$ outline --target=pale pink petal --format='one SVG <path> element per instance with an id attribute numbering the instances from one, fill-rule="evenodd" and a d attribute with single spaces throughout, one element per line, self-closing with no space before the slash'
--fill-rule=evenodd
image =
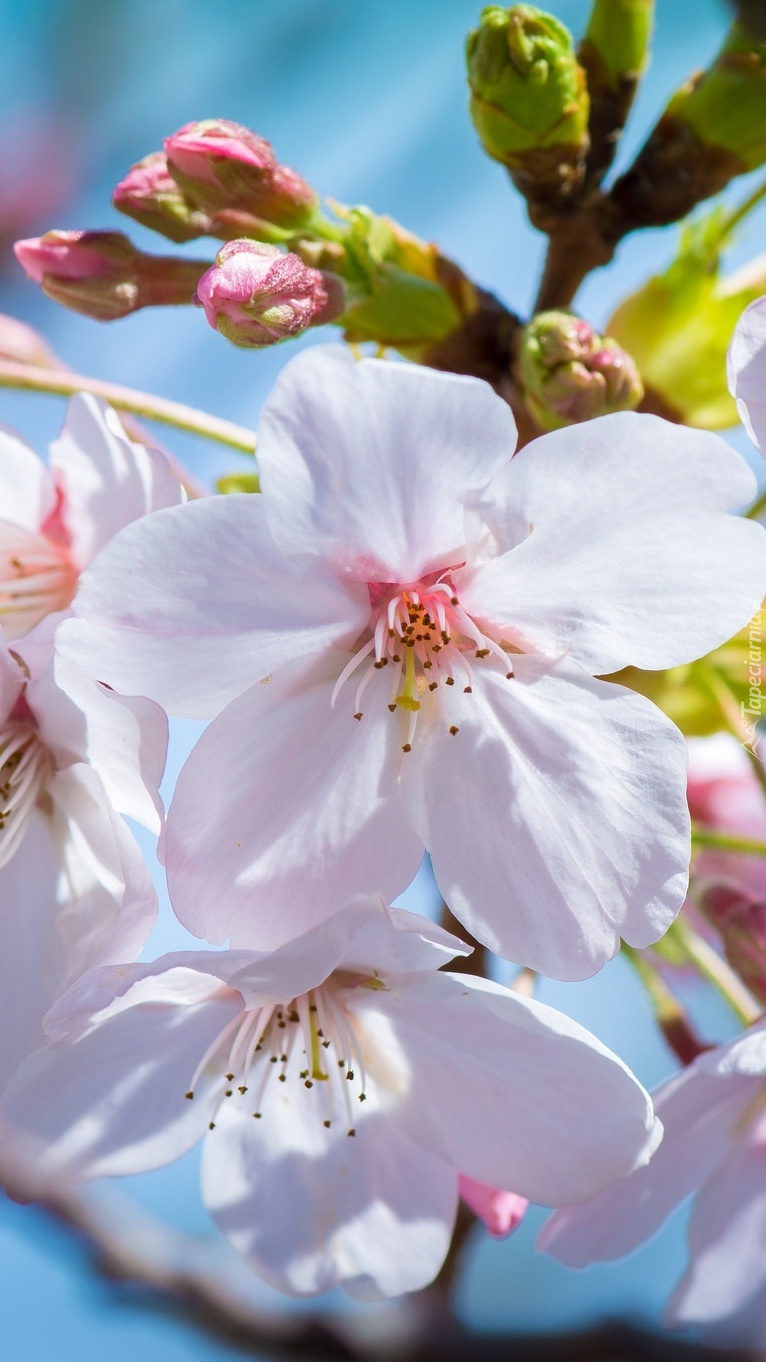
<path id="1" fill-rule="evenodd" d="M 761 298 L 748 305 L 737 324 L 728 354 L 727 367 L 729 388 L 737 403 L 740 418 L 754 444 L 763 452 L 766 446 L 766 299 Z"/>
<path id="2" fill-rule="evenodd" d="M 19 1064 L 44 1043 L 43 1018 L 57 993 L 67 969 L 66 955 L 57 928 L 57 916 L 60 905 L 57 884 L 60 873 L 60 860 L 48 819 L 40 811 L 34 811 L 28 823 L 25 836 L 13 857 L 0 870 L 0 1058 L 0 1093 L 4 1089 Z"/>
<path id="3" fill-rule="evenodd" d="M 459 731 L 451 736 L 441 715 L 422 713 L 405 788 L 413 819 L 430 851 L 437 881 L 455 915 L 492 951 L 556 978 L 571 980 L 590 976 L 618 951 L 621 937 L 640 947 L 660 938 L 684 900 L 689 856 L 689 824 L 685 793 L 686 751 L 680 733 L 654 705 L 628 689 L 591 678 L 570 663 L 551 664 L 531 657 L 512 656 L 515 680 L 490 666 L 476 669 L 470 696 L 456 686 L 449 702 L 449 720 Z"/>
<path id="4" fill-rule="evenodd" d="M 726 514 L 753 499 L 756 479 L 738 454 L 719 437 L 645 415 L 618 413 L 545 435 L 526 446 L 495 479 L 487 495 L 487 511 L 502 549 L 501 521 L 508 520 L 508 552 L 456 574 L 453 579 L 465 609 L 488 626 L 529 641 L 533 647 L 554 656 L 567 653 L 593 673 L 608 673 L 629 664 L 651 669 L 672 666 L 701 656 L 743 627 L 759 607 L 766 587 L 766 536 L 756 523 Z M 526 523 L 527 537 L 518 544 L 519 516 Z"/>
<path id="5" fill-rule="evenodd" d="M 594 1261 L 612 1260 L 630 1252 L 657 1232 L 674 1208 L 698 1189 L 731 1154 L 731 1142 L 745 1113 L 758 1092 L 752 1080 L 715 1078 L 705 1073 L 697 1062 L 661 1086 L 654 1094 L 655 1108 L 664 1128 L 664 1138 L 649 1164 L 606 1189 L 584 1205 L 559 1211 L 545 1224 L 537 1245 L 570 1266 L 582 1267 Z"/>
<path id="6" fill-rule="evenodd" d="M 110 542 L 82 578 L 73 608 L 78 620 L 65 623 L 58 634 L 58 647 L 79 662 L 88 673 L 126 695 L 147 695 L 175 716 L 208 718 L 284 661 L 357 636 L 370 617 L 369 596 L 358 586 L 344 586 L 284 556 L 269 537 L 261 496 L 244 494 L 207 498 L 136 521 Z"/>
<path id="7" fill-rule="evenodd" d="M 191 976 L 181 980 L 183 997 L 176 1002 L 172 976 L 167 987 L 154 978 L 148 991 L 137 984 L 122 1009 L 97 1016 L 91 1029 L 75 1041 L 53 1044 L 32 1056 L 17 1073 L 0 1108 L 0 1117 L 41 1143 L 40 1166 L 48 1172 L 59 1168 L 93 1177 L 135 1173 L 162 1166 L 189 1150 L 205 1131 L 220 1098 L 220 1086 L 201 1084 L 192 1102 L 184 1097 L 200 1057 L 241 1008 L 239 995 L 188 971 L 177 970 L 172 973 Z"/>
<path id="8" fill-rule="evenodd" d="M 4 426 L 0 426 L 0 506 L 2 513 L 0 524 L 0 549 L 2 545 L 4 521 L 31 531 L 38 531 L 56 507 L 56 496 L 51 474 L 43 462 L 15 433 Z"/>
<path id="9" fill-rule="evenodd" d="M 743 1132 L 729 1153 L 725 1163 L 701 1189 L 692 1212 L 688 1231 L 690 1264 L 669 1304 L 666 1317 L 669 1327 L 695 1327 L 702 1330 L 702 1337 L 716 1346 L 752 1346 L 766 1339 L 766 1141 Z"/>
<path id="10" fill-rule="evenodd" d="M 528 1200 L 513 1192 L 505 1191 L 460 1175 L 459 1180 L 459 1193 L 461 1198 L 476 1216 L 483 1221 L 489 1233 L 495 1238 L 506 1238 L 521 1224 L 529 1204 Z"/>
<path id="11" fill-rule="evenodd" d="M 652 1101 L 623 1063 L 583 1028 L 560 1013 L 491 982 L 460 975 L 439 973 L 387 978 L 388 989 L 349 999 L 364 1046 L 367 1073 L 379 1089 L 381 1102 L 409 1136 L 468 1177 L 498 1187 L 512 1187 L 532 1201 L 551 1205 L 582 1200 L 647 1159 L 656 1144 Z"/>
<path id="12" fill-rule="evenodd" d="M 396 781 L 401 752 L 397 727 L 386 722 L 389 682 L 384 672 L 376 672 L 365 694 L 366 718 L 356 722 L 348 704 L 331 705 L 331 693 L 345 657 L 335 654 L 316 664 L 289 664 L 233 702 L 205 731 L 180 774 L 167 822 L 165 854 L 171 898 L 178 917 L 191 931 L 213 942 L 272 949 L 321 921 L 359 892 L 380 891 L 389 898 L 404 890 L 413 877 L 422 857 L 423 843 L 408 827 L 399 805 Z"/>
<path id="13" fill-rule="evenodd" d="M 341 1284 L 367 1296 L 390 1296 L 424 1287 L 436 1274 L 449 1246 L 457 1202 L 457 1177 L 449 1167 L 413 1143 L 377 1112 L 360 1119 L 352 1140 L 340 1129 L 325 1130 L 299 1088 L 295 1101 L 286 1096 L 270 1105 L 256 1121 L 245 1103 L 225 1105 L 204 1147 L 203 1197 L 219 1228 L 257 1273 L 277 1289 L 301 1296 L 315 1294 Z"/>
<path id="14" fill-rule="evenodd" d="M 302 352 L 286 366 L 264 408 L 259 427 L 258 460 L 272 534 L 286 552 L 318 554 L 340 575 L 363 581 L 409 582 L 432 570 L 464 561 L 465 537 L 462 498 L 482 487 L 514 451 L 517 430 L 509 407 L 482 380 L 384 361 L 357 361 L 342 347 L 318 347 Z"/>
<path id="15" fill-rule="evenodd" d="M 140 697 L 123 697 L 94 680 L 66 655 L 58 655 L 52 668 L 28 689 L 28 700 L 38 720 L 41 736 L 60 767 L 84 760 L 96 770 L 113 805 L 121 813 L 141 823 L 155 833 L 160 831 L 163 811 L 158 789 L 164 770 L 168 731 L 167 718 L 158 705 Z"/>
<path id="16" fill-rule="evenodd" d="M 129 440 L 115 411 L 93 395 L 76 394 L 69 404 L 64 426 L 59 436 L 51 445 L 51 464 L 57 484 L 63 495 L 61 515 L 69 536 L 73 561 L 82 569 L 124 525 L 161 508 L 180 504 L 186 497 L 165 455 Z"/>
<path id="17" fill-rule="evenodd" d="M 721 1076 L 736 1075 L 757 1078 L 766 1078 L 766 1018 L 763 1018 L 730 1042 L 703 1053 L 696 1062 L 696 1066 L 703 1072 Z"/>
<path id="18" fill-rule="evenodd" d="M 133 836 L 112 807 L 97 773 L 81 762 L 55 774 L 46 789 L 52 804 L 52 825 L 58 848 L 69 907 L 59 917 L 59 929 L 69 962 L 69 980 L 95 965 L 133 959 L 144 945 L 157 917 L 156 894 L 148 867 Z"/>

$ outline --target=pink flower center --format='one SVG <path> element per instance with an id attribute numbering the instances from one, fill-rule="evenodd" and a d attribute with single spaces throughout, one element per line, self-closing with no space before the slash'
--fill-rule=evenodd
<path id="1" fill-rule="evenodd" d="M 391 713 L 405 711 L 410 718 L 403 752 L 411 751 L 418 715 L 425 700 L 431 697 L 439 704 L 449 732 L 454 735 L 460 730 L 450 720 L 447 689 L 459 685 L 465 695 L 473 692 L 474 666 L 491 657 L 499 658 L 507 670 L 510 664 L 507 652 L 495 641 L 483 633 L 462 606 L 453 585 L 443 577 L 433 582 L 404 587 L 378 583 L 367 584 L 374 615 L 370 632 L 339 677 L 332 695 L 333 705 L 349 677 L 361 668 L 355 699 L 355 719 L 363 719 L 362 697 L 375 671 L 391 666 L 391 686 L 388 708 Z M 506 679 L 512 679 L 513 671 L 505 670 Z"/>
<path id="2" fill-rule="evenodd" d="M 23 838 L 31 813 L 37 805 L 53 769 L 51 756 L 40 740 L 36 728 L 29 721 L 10 718 L 0 729 L 0 867 L 8 862 Z"/>
<path id="3" fill-rule="evenodd" d="M 313 1102 L 325 1128 L 330 1128 L 340 1112 L 350 1137 L 356 1134 L 351 1097 L 366 1101 L 364 1064 L 361 1043 L 356 1035 L 353 1020 L 339 995 L 337 984 L 343 982 L 342 973 L 335 982 L 332 977 L 323 985 L 286 1003 L 245 1010 L 237 1015 L 217 1036 L 198 1065 L 185 1096 L 191 1101 L 201 1077 L 219 1088 L 219 1099 L 247 1099 L 256 1120 L 268 1114 L 268 1089 L 275 1082 L 301 1088 L 302 1093 L 316 1092 L 304 1099 Z M 377 979 L 368 981 L 371 988 L 386 987 Z"/>
<path id="4" fill-rule="evenodd" d="M 66 547 L 42 535 L 9 523 L 0 525 L 0 624 L 7 640 L 22 637 L 48 614 L 66 608 L 70 603 L 77 588 L 78 572 L 69 557 Z"/>

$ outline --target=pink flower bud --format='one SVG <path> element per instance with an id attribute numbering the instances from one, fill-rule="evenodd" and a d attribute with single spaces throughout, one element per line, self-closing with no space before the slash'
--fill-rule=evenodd
<path id="1" fill-rule="evenodd" d="M 588 323 L 571 314 L 552 311 L 539 314 L 525 329 L 521 339 L 519 362 L 527 406 L 534 417 L 544 428 L 550 429 L 585 420 L 607 413 L 635 408 L 644 393 L 641 380 L 633 360 L 613 340 L 599 336 Z"/>
<path id="2" fill-rule="evenodd" d="M 236 345 L 252 347 L 266 346 L 299 334 L 311 325 L 331 320 L 343 310 L 343 292 L 339 281 L 305 265 L 296 255 L 283 253 L 276 247 L 245 239 L 228 242 L 218 253 L 215 264 L 200 279 L 195 300 L 203 308 L 209 324 Z"/>
<path id="3" fill-rule="evenodd" d="M 133 166 L 125 177 L 115 188 L 112 201 L 117 209 L 141 224 L 164 235 L 175 242 L 184 242 L 209 233 L 211 228 L 210 218 L 190 200 L 169 173 L 165 153 L 158 151 L 144 158 Z"/>
<path id="4" fill-rule="evenodd" d="M 297 228 L 308 221 L 316 206 L 317 198 L 313 190 L 296 172 L 279 164 L 269 143 L 251 130 L 227 120 L 205 120 L 186 125 L 165 140 L 168 169 L 181 188 L 202 208 L 212 213 L 222 209 L 234 209 L 280 228 Z"/>
<path id="5" fill-rule="evenodd" d="M 483 1221 L 490 1234 L 497 1238 L 507 1237 L 519 1226 L 526 1212 L 529 1203 L 525 1198 L 515 1193 L 501 1190 L 476 1181 L 461 1174 L 459 1178 L 459 1193 L 461 1198 L 477 1217 Z"/>
<path id="6" fill-rule="evenodd" d="M 18 241 L 14 247 L 17 258 L 29 277 L 39 284 L 47 296 L 67 307 L 101 321 L 117 320 L 144 306 L 191 303 L 197 282 L 207 263 L 188 259 L 147 255 L 140 251 L 122 233 L 103 231 L 54 231 L 37 238 Z"/>

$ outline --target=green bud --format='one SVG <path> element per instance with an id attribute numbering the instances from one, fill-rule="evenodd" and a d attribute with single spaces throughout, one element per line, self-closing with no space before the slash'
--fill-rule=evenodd
<path id="1" fill-rule="evenodd" d="M 538 314 L 522 332 L 519 353 L 519 369 L 525 403 L 534 419 L 545 429 L 553 429 L 612 412 L 634 409 L 643 395 L 641 378 L 631 357 L 611 338 L 598 335 L 588 323 L 570 313 L 550 311 Z"/>
<path id="2" fill-rule="evenodd" d="M 665 273 L 651 277 L 642 287 L 623 301 L 608 323 L 609 332 L 635 357 L 647 387 L 667 405 L 668 413 L 690 426 L 716 430 L 736 426 L 739 416 L 727 386 L 726 356 L 736 322 L 746 306 L 766 292 L 766 256 L 761 256 L 732 275 L 720 276 L 719 253 L 728 236 L 727 223 L 720 209 L 684 229 L 677 257 Z"/>
<path id="3" fill-rule="evenodd" d="M 507 9 L 493 4 L 483 10 L 478 28 L 469 34 L 466 51 L 472 120 L 488 154 L 505 165 L 530 201 L 549 203 L 568 198 L 581 182 L 588 145 L 589 101 L 584 71 L 577 61 L 570 32 L 557 19 L 532 5 L 519 4 Z"/>
<path id="4" fill-rule="evenodd" d="M 615 183 L 610 200 L 623 224 L 618 234 L 637 227 L 661 225 L 682 219 L 696 204 L 722 190 L 734 176 L 752 170 L 766 162 L 766 39 L 756 37 L 740 23 L 735 23 L 711 68 L 694 76 L 674 95 L 630 170 Z"/>
<path id="5" fill-rule="evenodd" d="M 608 83 L 616 92 L 627 79 L 634 83 L 646 65 L 653 18 L 654 0 L 595 0 L 579 56 L 582 61 L 586 47 L 591 55 L 588 65 L 593 66 L 598 61 L 602 83 Z M 589 87 L 593 92 L 593 85 L 589 78 Z"/>

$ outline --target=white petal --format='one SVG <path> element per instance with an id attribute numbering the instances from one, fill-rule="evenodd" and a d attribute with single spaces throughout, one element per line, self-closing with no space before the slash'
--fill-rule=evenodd
<path id="1" fill-rule="evenodd" d="M 742 1132 L 737 1143 L 732 1147 L 724 1164 L 699 1192 L 689 1224 L 690 1266 L 668 1306 L 667 1320 L 671 1327 L 701 1327 L 705 1340 L 719 1346 L 745 1346 L 760 1343 L 766 1338 L 766 1179 L 766 1157 L 762 1130 L 759 1136 Z"/>
<path id="2" fill-rule="evenodd" d="M 359 1121 L 353 1140 L 341 1129 L 324 1130 L 298 1088 L 296 1100 L 280 1095 L 256 1121 L 243 1104 L 225 1106 L 204 1146 L 203 1196 L 219 1228 L 254 1269 L 275 1288 L 297 1295 L 312 1295 L 340 1284 L 371 1294 L 389 1296 L 421 1288 L 435 1276 L 449 1246 L 457 1202 L 457 1177 L 450 1168 L 411 1142 L 378 1113 Z"/>
<path id="3" fill-rule="evenodd" d="M 259 430 L 258 459 L 272 534 L 287 553 L 318 553 L 340 574 L 362 581 L 410 582 L 433 570 L 464 560 L 465 533 L 461 501 L 465 495 L 484 486 L 495 470 L 512 456 L 517 432 L 509 407 L 481 380 L 380 360 L 357 361 L 342 347 L 315 347 L 297 356 L 283 370 L 263 410 Z"/>
<path id="4" fill-rule="evenodd" d="M 157 917 L 157 900 L 150 873 L 134 837 L 111 806 L 96 772 L 81 762 L 55 774 L 46 790 L 53 804 L 52 819 L 67 888 L 68 908 L 59 918 L 59 930 L 66 945 L 71 978 L 96 965 L 133 959 L 143 947 Z"/>
<path id="5" fill-rule="evenodd" d="M 696 1063 L 664 1084 L 654 1093 L 655 1109 L 664 1126 L 664 1138 L 649 1164 L 600 1193 L 586 1204 L 557 1212 L 543 1227 L 538 1246 L 569 1265 L 581 1267 L 591 1262 L 621 1258 L 657 1232 L 673 1209 L 693 1193 L 730 1155 L 739 1122 L 758 1090 L 749 1080 L 710 1078 Z"/>
<path id="6" fill-rule="evenodd" d="M 137 985 L 134 1000 L 121 1011 L 96 1021 L 91 1030 L 72 1043 L 60 1042 L 34 1054 L 18 1072 L 0 1108 L 1 1117 L 47 1147 L 39 1160 L 44 1171 L 60 1168 L 94 1177 L 129 1174 L 159 1167 L 181 1156 L 199 1140 L 220 1098 L 220 1088 L 202 1087 L 191 1102 L 184 1097 L 197 1064 L 218 1033 L 242 1010 L 238 994 L 222 990 L 217 980 L 206 984 L 208 996 L 195 1003 L 177 1002 L 152 979 L 154 996 L 144 1001 Z"/>
<path id="7" fill-rule="evenodd" d="M 352 641 L 369 619 L 370 605 L 366 589 L 343 586 L 283 556 L 269 536 L 261 496 L 244 494 L 207 498 L 136 521 L 111 541 L 82 579 L 73 607 L 77 621 L 67 622 L 58 633 L 58 646 L 98 679 L 126 695 L 147 695 L 175 716 L 207 718 L 284 661 L 349 637 Z"/>
<path id="8" fill-rule="evenodd" d="M 459 730 L 453 737 L 439 715 L 424 715 L 422 736 L 407 788 L 414 819 L 431 853 L 436 879 L 454 914 L 494 952 L 565 981 L 588 977 L 619 950 L 620 936 L 640 947 L 662 936 L 684 900 L 689 856 L 689 827 L 685 793 L 686 753 L 680 733 L 652 703 L 625 688 L 591 678 L 570 663 L 548 664 L 538 658 L 513 656 L 516 679 L 509 681 L 492 664 L 476 668 L 472 694 L 449 697 L 449 717 Z"/>
<path id="9" fill-rule="evenodd" d="M 583 1028 L 552 1009 L 521 997 L 488 981 L 439 973 L 388 979 L 389 990 L 354 999 L 354 1010 L 363 1029 L 367 1070 L 383 1093 L 396 1042 L 410 1069 L 408 1084 L 389 1082 L 391 1118 L 414 1139 L 470 1178 L 501 1187 L 511 1187 L 532 1201 L 547 1204 L 582 1200 L 647 1158 L 656 1141 L 650 1098 L 622 1062 Z"/>
<path id="10" fill-rule="evenodd" d="M 406 825 L 397 798 L 396 775 L 401 755 L 397 727 L 387 723 L 388 678 L 378 671 L 365 694 L 365 718 L 356 722 L 348 705 L 330 703 L 334 683 L 346 657 L 332 654 L 319 665 L 290 664 L 233 702 L 206 730 L 181 772 L 168 816 L 165 852 L 171 898 L 177 915 L 191 931 L 211 941 L 271 950 L 329 916 L 358 892 L 380 891 L 389 898 L 404 890 L 414 876 L 422 856 L 422 842 Z"/>
<path id="11" fill-rule="evenodd" d="M 2 510 L 2 520 L 32 531 L 38 530 L 55 508 L 56 498 L 53 482 L 49 470 L 33 451 L 12 431 L 0 425 L 0 506 Z M 0 544 L 2 541 L 2 528 L 0 524 Z"/>
<path id="12" fill-rule="evenodd" d="M 38 811 L 33 811 L 23 841 L 10 861 L 0 869 L 0 1035 L 0 1093 L 4 1089 L 19 1064 L 44 1043 L 43 1019 L 67 973 L 68 961 L 57 927 L 57 916 L 60 905 L 58 887 L 60 860 L 48 819 Z"/>
<path id="13" fill-rule="evenodd" d="M 762 452 L 766 449 L 766 355 L 763 350 L 766 345 L 766 299 L 760 298 L 749 305 L 740 318 L 733 336 L 728 356 L 727 365 L 729 388 L 736 400 L 740 417 L 751 439 Z"/>
<path id="14" fill-rule="evenodd" d="M 495 480 L 486 499 L 494 528 L 506 517 L 509 552 L 454 577 L 462 604 L 474 616 L 555 656 L 567 652 L 590 671 L 605 674 L 629 664 L 651 669 L 672 666 L 701 656 L 743 627 L 759 607 L 766 588 L 766 536 L 756 523 L 726 514 L 752 499 L 757 484 L 742 458 L 718 436 L 670 424 L 654 416 L 620 413 L 549 434 L 525 447 Z M 518 545 L 518 516 L 528 524 L 527 538 Z"/>
<path id="15" fill-rule="evenodd" d="M 108 797 L 118 811 L 158 833 L 161 827 L 163 810 L 157 788 L 164 772 L 168 728 L 165 714 L 155 703 L 140 697 L 123 697 L 95 681 L 66 655 L 56 657 L 54 667 L 28 688 L 27 697 L 37 718 L 42 739 L 60 767 L 80 761 L 90 763 L 102 781 Z"/>
<path id="16" fill-rule="evenodd" d="M 51 465 L 64 496 L 62 513 L 70 538 L 73 559 L 82 569 L 122 527 L 152 511 L 181 503 L 186 497 L 165 456 L 129 440 L 115 411 L 93 395 L 77 394 L 70 400 L 64 426 L 59 436 L 51 445 Z"/>

